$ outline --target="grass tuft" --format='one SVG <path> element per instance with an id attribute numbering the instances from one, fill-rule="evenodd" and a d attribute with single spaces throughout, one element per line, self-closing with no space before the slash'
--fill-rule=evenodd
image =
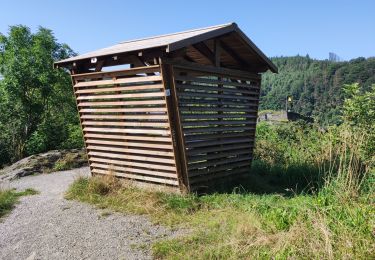
<path id="1" fill-rule="evenodd" d="M 373 246 L 374 209 L 370 204 L 368 198 L 363 197 L 349 200 L 334 196 L 334 192 L 328 188 L 314 195 L 308 195 L 282 196 L 277 194 L 261 195 L 250 193 L 212 194 L 203 196 L 170 194 L 137 188 L 128 183 L 122 183 L 114 178 L 106 177 L 78 178 L 67 192 L 66 197 L 94 204 L 100 208 L 104 208 L 125 213 L 146 214 L 156 223 L 179 228 L 187 228 L 191 230 L 187 235 L 167 240 L 158 241 L 152 246 L 155 258 L 176 259 L 226 259 L 249 258 L 345 258 L 358 259 L 367 257 L 375 254 Z"/>
<path id="2" fill-rule="evenodd" d="M 21 196 L 34 195 L 39 193 L 39 192 L 31 188 L 29 188 L 23 191 L 16 191 L 15 189 L 5 190 L 0 190 L 0 218 L 4 216 L 10 212 L 14 207 L 14 206 L 18 201 Z"/>

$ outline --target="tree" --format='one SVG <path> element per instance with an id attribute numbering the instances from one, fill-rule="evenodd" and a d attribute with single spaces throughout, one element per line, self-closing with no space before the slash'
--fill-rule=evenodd
<path id="1" fill-rule="evenodd" d="M 65 44 L 61 44 L 57 42 L 51 30 L 39 26 L 37 33 L 32 33 L 27 26 L 10 26 L 8 36 L 0 34 L 0 73 L 3 78 L 0 83 L 0 164 L 19 159 L 29 154 L 44 151 L 63 142 L 68 136 L 68 125 L 78 123 L 77 114 L 72 91 L 70 77 L 67 71 L 53 69 L 53 62 L 74 55 L 73 51 Z"/>

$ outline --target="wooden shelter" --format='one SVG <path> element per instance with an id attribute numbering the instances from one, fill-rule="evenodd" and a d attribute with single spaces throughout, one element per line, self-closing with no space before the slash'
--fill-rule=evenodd
<path id="1" fill-rule="evenodd" d="M 55 63 L 55 67 L 64 67 L 71 71 L 74 90 L 90 166 L 92 174 L 111 174 L 141 182 L 170 186 L 178 190 L 194 191 L 211 183 L 217 179 L 225 180 L 230 177 L 238 177 L 248 172 L 251 165 L 255 133 L 261 78 L 260 73 L 267 71 L 277 72 L 277 68 L 234 23 L 176 33 L 123 42 L 116 45 L 60 61 Z M 108 71 L 107 67 L 111 67 L 126 64 L 126 68 Z"/>

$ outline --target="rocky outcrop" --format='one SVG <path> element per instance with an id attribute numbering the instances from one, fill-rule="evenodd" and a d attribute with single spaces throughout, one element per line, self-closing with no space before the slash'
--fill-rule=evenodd
<path id="1" fill-rule="evenodd" d="M 81 167 L 87 165 L 87 158 L 86 153 L 84 149 L 71 149 L 69 150 L 54 150 L 43 153 L 30 156 L 20 160 L 12 165 L 0 170 L 0 180 L 11 180 L 29 175 L 36 174 L 48 173 L 53 171 L 66 170 Z"/>

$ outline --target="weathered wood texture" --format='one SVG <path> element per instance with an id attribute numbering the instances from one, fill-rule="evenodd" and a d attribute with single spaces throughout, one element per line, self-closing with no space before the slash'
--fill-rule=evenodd
<path id="1" fill-rule="evenodd" d="M 184 65 L 174 64 L 173 70 L 174 86 L 177 90 L 179 115 L 180 115 L 186 153 L 190 190 L 196 190 L 207 185 L 214 180 L 228 176 L 238 176 L 249 171 L 252 159 L 260 86 L 260 76 L 252 74 L 212 67 Z"/>
<path id="2" fill-rule="evenodd" d="M 260 75 L 241 71 L 189 63 L 178 63 L 166 60 L 155 66 L 142 67 L 110 72 L 96 72 L 72 75 L 77 102 L 92 174 L 111 174 L 140 182 L 164 185 L 190 191 L 198 190 L 214 180 L 229 176 L 235 177 L 247 172 L 251 166 L 260 87 Z"/>
<path id="3" fill-rule="evenodd" d="M 169 119 L 167 111 L 165 92 L 159 65 L 111 72 L 98 72 L 72 75 L 79 113 L 82 126 L 92 174 L 110 174 L 138 181 L 179 187 Z"/>

